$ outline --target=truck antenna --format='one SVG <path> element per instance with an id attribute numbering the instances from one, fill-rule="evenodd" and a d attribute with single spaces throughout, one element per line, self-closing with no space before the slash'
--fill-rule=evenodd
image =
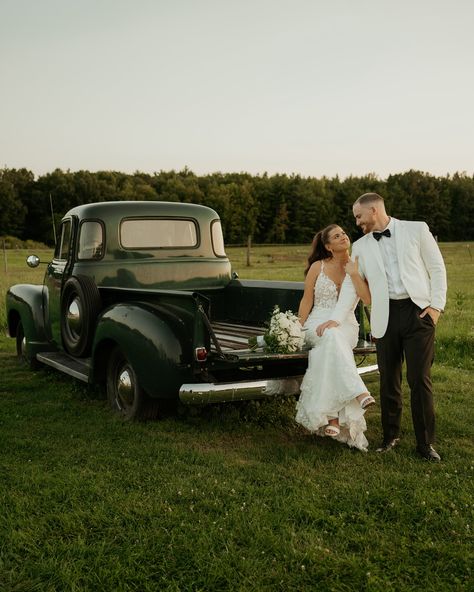
<path id="1" fill-rule="evenodd" d="M 51 191 L 49 194 L 50 202 L 50 206 L 52 219 L 53 231 L 54 242 L 56 245 L 57 240 L 56 235 L 56 231 L 54 219 L 54 215 L 52 198 Z"/>

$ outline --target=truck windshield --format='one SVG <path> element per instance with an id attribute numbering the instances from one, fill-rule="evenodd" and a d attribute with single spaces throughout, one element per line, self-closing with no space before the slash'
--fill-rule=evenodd
<path id="1" fill-rule="evenodd" d="M 54 256 L 55 259 L 63 260 L 67 260 L 69 251 L 71 235 L 71 220 L 66 220 L 62 222 L 60 230 L 60 235 L 56 245 Z"/>

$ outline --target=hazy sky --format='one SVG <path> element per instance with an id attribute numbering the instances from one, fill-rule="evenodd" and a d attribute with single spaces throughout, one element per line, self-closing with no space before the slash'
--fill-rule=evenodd
<path id="1" fill-rule="evenodd" d="M 460 171 L 474 174 L 474 0 L 0 0 L 0 167 L 26 167 L 38 175 L 55 169 L 139 171 L 150 172 L 188 167 L 199 175 L 213 172 L 294 173 L 314 177 L 374 173 L 383 178 L 412 168 L 439 175 Z"/>

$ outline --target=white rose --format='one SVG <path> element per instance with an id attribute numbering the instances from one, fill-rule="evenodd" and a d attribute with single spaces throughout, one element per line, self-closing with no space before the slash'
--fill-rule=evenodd
<path id="1" fill-rule="evenodd" d="M 301 327 L 295 324 L 294 324 L 290 327 L 290 331 L 289 332 L 292 337 L 300 337 L 302 333 Z"/>

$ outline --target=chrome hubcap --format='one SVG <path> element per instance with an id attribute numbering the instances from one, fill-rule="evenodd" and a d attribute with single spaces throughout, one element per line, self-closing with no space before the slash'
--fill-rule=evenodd
<path id="1" fill-rule="evenodd" d="M 67 323 L 71 333 L 78 335 L 81 331 L 82 325 L 81 313 L 78 298 L 74 298 L 70 303 L 68 308 L 67 315 Z"/>
<path id="2" fill-rule="evenodd" d="M 117 394 L 119 403 L 124 406 L 130 406 L 133 404 L 135 389 L 134 381 L 132 373 L 128 367 L 124 367 L 119 371 L 117 379 Z"/>
<path id="3" fill-rule="evenodd" d="M 26 339 L 24 335 L 20 343 L 20 352 L 23 357 L 26 357 L 26 349 L 27 351 Z"/>

